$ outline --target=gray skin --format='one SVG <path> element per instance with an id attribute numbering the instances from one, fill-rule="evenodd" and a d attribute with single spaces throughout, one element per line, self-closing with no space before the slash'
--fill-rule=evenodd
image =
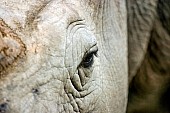
<path id="1" fill-rule="evenodd" d="M 125 0 L 44 0 L 0 0 L 0 74 L 0 113 L 72 113 L 92 113 L 125 113 L 127 100 L 128 84 L 128 73 L 127 50 L 127 42 L 126 5 Z"/>
<path id="2" fill-rule="evenodd" d="M 128 46 L 129 52 L 129 82 L 130 86 L 129 91 L 129 98 L 128 102 L 127 113 L 170 113 L 170 4 L 169 0 L 130 0 L 127 2 L 128 16 L 128 38 L 129 48 Z"/>

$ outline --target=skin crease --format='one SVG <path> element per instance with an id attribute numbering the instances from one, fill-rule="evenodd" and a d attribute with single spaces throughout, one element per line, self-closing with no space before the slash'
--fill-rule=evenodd
<path id="1" fill-rule="evenodd" d="M 127 95 L 127 57 L 127 48 L 126 24 L 121 24 L 126 22 L 126 18 L 125 1 L 121 0 L 121 4 L 117 4 L 119 0 L 106 2 L 102 1 L 96 2 L 92 0 L 88 1 L 72 0 L 23 0 L 21 3 L 21 0 L 4 0 L 0 2 L 0 17 L 22 41 L 26 45 L 25 56 L 19 59 L 8 67 L 3 75 L 0 79 L 0 112 L 13 113 L 58 113 L 63 112 L 68 113 L 72 113 L 76 112 L 81 113 L 124 113 L 126 109 Z M 93 53 L 93 63 L 89 67 L 83 65 L 87 59 L 88 53 Z M 104 5 L 112 5 L 108 8 Z M 111 49 L 114 52 L 110 52 Z M 122 69 L 125 71 L 120 71 Z"/>
<path id="2" fill-rule="evenodd" d="M 170 36 L 169 23 L 170 17 L 169 19 L 170 13 L 170 5 L 168 0 L 154 0 L 146 1 L 148 0 L 140 1 L 135 1 L 131 0 L 128 7 L 129 9 L 129 18 L 128 22 L 129 26 L 129 38 L 131 37 L 128 43 L 132 44 L 133 40 L 139 39 L 141 43 L 146 41 L 145 45 L 139 44 L 129 55 L 130 59 L 129 64 L 131 68 L 129 69 L 134 69 L 138 67 L 134 76 L 133 74 L 133 70 L 131 71 L 130 79 L 129 98 L 128 102 L 127 113 L 170 113 L 170 105 L 169 101 L 170 97 L 169 94 L 170 72 Z M 139 54 L 138 60 L 141 58 L 141 65 L 139 61 L 136 62 L 135 54 Z M 134 40 L 134 47 L 136 43 Z M 132 50 L 132 47 L 128 50 Z M 143 58 L 140 56 L 144 56 Z M 131 64 L 136 64 L 134 65 Z"/>
<path id="3" fill-rule="evenodd" d="M 18 36 L 26 46 L 26 56 L 20 59 L 9 67 L 0 79 L 0 112 L 18 113 L 61 112 L 83 112 L 124 113 L 126 104 L 127 94 L 127 60 L 125 56 L 127 56 L 126 15 L 125 4 L 123 0 L 105 1 L 107 0 L 90 0 L 90 2 L 76 1 L 48 1 L 26 0 L 24 1 L 0 0 L 0 17 Z M 163 3 L 169 3 L 169 1 L 157 0 L 144 0 L 137 3 L 133 7 L 140 7 L 137 12 L 130 14 L 138 14 L 136 22 L 129 23 L 133 29 L 132 39 L 129 45 L 131 54 L 136 56 L 130 56 L 130 74 L 129 81 L 132 80 L 129 97 L 128 112 L 137 113 L 167 113 L 169 106 L 168 100 L 169 90 L 169 51 L 169 28 L 168 13 L 169 6 Z M 94 57 L 94 65 L 88 69 L 79 66 L 83 60 L 86 51 L 92 47 L 97 43 L 99 57 Z M 133 39 L 136 35 L 135 30 L 138 38 L 134 41 Z M 143 11 L 143 6 L 141 3 L 145 3 Z M 147 18 L 140 18 L 140 15 Z M 75 25 L 80 27 L 72 27 Z M 134 2 L 132 0 L 128 3 Z M 148 8 L 153 10 L 148 10 Z"/>

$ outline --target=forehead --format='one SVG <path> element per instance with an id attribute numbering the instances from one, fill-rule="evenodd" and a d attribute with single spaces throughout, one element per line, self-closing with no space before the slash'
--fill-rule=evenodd
<path id="1" fill-rule="evenodd" d="M 92 34 L 91 29 L 94 29 L 94 25 L 91 21 L 90 15 L 86 9 L 90 9 L 85 6 L 89 6 L 84 2 L 79 0 L 42 0 L 44 1 L 36 0 L 25 0 L 21 2 L 21 0 L 16 0 L 15 2 L 12 0 L 6 0 L 9 4 L 5 5 L 1 2 L 0 3 L 5 12 L 8 10 L 7 13 L 3 13 L 3 9 L 1 13 L 0 11 L 0 15 L 4 18 L 6 22 L 11 24 L 9 26 L 15 29 L 16 28 L 17 30 L 17 27 L 11 19 L 16 19 L 16 21 L 20 23 L 23 27 L 25 30 L 25 27 L 31 27 L 28 25 L 32 24 L 35 28 L 34 30 L 28 31 L 31 35 L 32 36 L 23 34 L 21 37 L 27 45 L 27 49 L 31 52 L 37 51 L 38 52 L 42 52 L 46 50 L 47 49 L 54 50 L 55 52 L 50 51 L 51 53 L 55 53 L 57 55 L 62 55 L 65 45 L 74 46 L 70 44 L 69 45 L 74 38 L 74 42 L 79 42 L 84 38 L 88 40 L 83 40 L 84 41 L 89 42 L 94 39 L 93 32 Z M 80 26 L 75 29 L 71 30 L 71 31 L 75 30 L 80 32 L 71 32 L 73 34 L 69 36 L 68 32 L 70 33 L 70 28 L 73 29 L 69 26 L 72 24 L 73 26 L 81 23 L 73 23 L 77 21 L 78 20 L 85 20 L 83 21 L 84 27 Z M 82 42 L 83 47 L 84 46 L 88 46 L 88 44 Z M 12 6 L 10 6 L 10 5 L 10 3 L 16 4 Z M 76 30 L 79 28 L 84 28 L 82 29 Z M 35 47 L 31 45 L 35 44 Z"/>
<path id="2" fill-rule="evenodd" d="M 38 16 L 38 18 L 36 20 L 39 24 L 42 27 L 50 25 L 50 26 L 54 26 L 58 27 L 63 30 L 64 29 L 66 29 L 68 24 L 72 21 L 74 21 L 76 19 L 80 18 L 78 12 L 78 10 L 74 10 L 76 9 L 74 4 L 60 2 L 54 1 L 49 3 L 43 8 L 43 9 Z M 75 9 L 73 9 L 74 6 Z"/>
<path id="3" fill-rule="evenodd" d="M 78 49 L 79 48 L 83 45 L 84 48 L 80 50 L 86 51 L 84 49 L 88 50 L 89 48 L 90 47 L 96 43 L 95 37 L 94 36 L 90 29 L 92 28 L 87 26 L 89 21 L 88 18 L 84 17 L 86 11 L 82 8 L 82 4 L 79 4 L 80 2 L 71 3 L 67 1 L 68 2 L 64 2 L 52 1 L 53 2 L 48 3 L 39 14 L 35 20 L 37 24 L 37 30 L 33 36 L 40 37 L 42 37 L 41 38 L 40 42 L 45 44 L 47 48 L 55 49 L 55 53 L 59 55 L 64 55 L 64 50 L 71 48 L 73 46 L 77 45 Z M 74 49 L 70 51 L 74 52 Z M 77 44 L 80 43 L 80 45 Z"/>
<path id="4" fill-rule="evenodd" d="M 10 23 L 10 26 L 13 28 L 17 28 L 16 22 L 17 23 L 19 23 L 23 28 L 29 24 L 36 20 L 41 19 L 40 21 L 44 20 L 48 21 L 49 19 L 52 24 L 55 20 L 55 24 L 58 21 L 63 20 L 65 23 L 69 23 L 69 22 L 74 20 L 80 17 L 79 14 L 83 14 L 80 16 L 86 16 L 82 13 L 87 4 L 85 2 L 77 0 L 14 0 L 16 1 L 10 0 L 2 0 L 4 1 L 0 1 L 0 6 L 1 4 L 0 11 L 1 18 L 4 18 L 7 23 Z M 68 21 L 64 21 L 64 17 L 71 18 L 66 20 Z M 86 11 L 87 13 L 87 10 Z M 42 18 L 39 18 L 40 17 Z"/>

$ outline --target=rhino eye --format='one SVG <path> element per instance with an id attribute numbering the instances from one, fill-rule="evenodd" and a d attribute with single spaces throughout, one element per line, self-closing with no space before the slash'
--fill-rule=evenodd
<path id="1" fill-rule="evenodd" d="M 84 68 L 88 68 L 92 66 L 94 62 L 94 56 L 97 56 L 97 53 L 98 49 L 95 49 L 95 50 L 88 52 L 83 59 L 82 63 L 81 64 Z"/>

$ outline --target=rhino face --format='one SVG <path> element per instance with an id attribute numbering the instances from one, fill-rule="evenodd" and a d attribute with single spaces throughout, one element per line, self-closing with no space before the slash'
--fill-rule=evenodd
<path id="1" fill-rule="evenodd" d="M 10 8 L 6 5 L 2 4 L 2 7 L 7 10 L 9 14 L 1 14 L 2 22 L 5 26 L 0 26 L 2 34 L 6 33 L 7 35 L 2 35 L 0 41 L 3 45 L 0 49 L 0 54 L 4 59 L 3 61 L 5 65 L 1 63 L 0 92 L 0 112 L 19 113 L 45 113 L 72 112 L 70 113 L 78 112 L 83 113 L 94 112 L 98 113 L 101 112 L 106 113 L 104 112 L 125 111 L 126 101 L 126 90 L 125 86 L 128 80 L 122 78 L 127 71 L 117 73 L 119 69 L 123 66 L 123 63 L 117 63 L 113 64 L 112 61 L 123 62 L 126 58 L 114 56 L 116 53 L 109 53 L 110 49 L 107 47 L 110 47 L 116 51 L 119 45 L 115 46 L 116 48 L 112 47 L 112 45 L 105 47 L 105 41 L 98 35 L 102 33 L 97 33 L 96 24 L 92 17 L 92 6 L 91 9 L 85 0 L 81 2 L 77 0 L 71 1 L 59 1 L 33 1 L 22 3 L 16 1 L 15 7 Z M 112 38 L 111 40 L 113 45 L 120 41 L 121 42 L 125 42 L 122 37 L 123 41 Z M 8 55 L 3 51 L 8 51 L 12 48 L 12 53 Z M 107 58 L 113 56 L 115 57 L 111 60 Z M 120 50 L 124 53 L 124 49 Z M 12 59 L 9 64 L 10 57 Z M 15 9 L 16 6 L 19 10 Z M 8 29 L 11 32 L 7 32 Z M 9 35 L 11 33 L 14 35 Z M 13 36 L 17 38 L 12 38 Z"/>

